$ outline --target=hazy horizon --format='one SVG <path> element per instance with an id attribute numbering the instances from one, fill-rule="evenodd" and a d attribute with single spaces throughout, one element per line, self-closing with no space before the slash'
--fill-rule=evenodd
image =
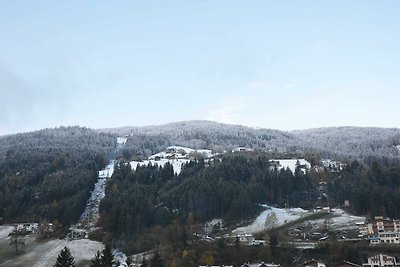
<path id="1" fill-rule="evenodd" d="M 400 2 L 396 1 L 265 1 L 156 1 L 146 2 L 68 1 L 64 2 L 44 1 L 16 1 L 6 0 L 0 4 L 0 80 L 0 135 L 64 126 L 79 125 L 91 128 L 110 128 L 126 126 L 158 125 L 177 121 L 204 120 L 287 131 L 291 130 L 343 126 L 399 128 L 400 79 L 398 73 L 400 66 L 400 17 L 398 13 Z"/>

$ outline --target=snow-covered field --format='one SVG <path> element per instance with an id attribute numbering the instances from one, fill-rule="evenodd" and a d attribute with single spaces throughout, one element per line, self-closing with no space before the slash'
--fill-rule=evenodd
<path id="1" fill-rule="evenodd" d="M 288 168 L 294 173 L 296 169 L 297 163 L 298 161 L 300 165 L 304 165 L 308 171 L 311 167 L 311 165 L 307 160 L 303 159 L 273 159 L 269 162 L 276 161 L 274 162 L 279 162 L 280 166 L 278 169 L 278 170 L 282 169 L 286 169 Z"/>
<path id="2" fill-rule="evenodd" d="M 269 228 L 281 226 L 289 222 L 294 221 L 311 213 L 301 208 L 296 208 L 284 209 L 272 207 L 265 205 L 262 206 L 268 209 L 263 211 L 256 219 L 253 223 L 247 226 L 241 227 L 234 230 L 233 229 L 233 233 L 238 234 L 242 234 L 246 233 L 248 234 L 252 234 L 263 231 Z M 266 224 L 267 217 L 274 213 L 276 218 L 273 223 Z"/>
<path id="3" fill-rule="evenodd" d="M 357 227 L 356 223 L 362 222 L 366 222 L 366 218 L 357 216 L 351 215 L 345 212 L 344 210 L 340 209 L 332 209 L 331 217 L 327 219 L 321 219 L 310 222 L 308 223 L 311 223 L 313 228 L 316 228 L 321 227 L 327 224 L 331 229 L 338 230 L 342 230 L 357 229 Z"/>
<path id="4" fill-rule="evenodd" d="M 185 154 L 198 153 L 202 154 L 205 158 L 209 158 L 213 157 L 213 154 L 211 150 L 205 149 L 193 149 L 185 147 L 177 146 L 169 146 L 165 151 L 155 154 L 149 157 L 149 159 L 155 159 L 156 157 L 165 158 L 169 156 L 171 156 L 176 153 L 179 154 L 183 154 L 180 152 L 184 152 Z"/>
<path id="5" fill-rule="evenodd" d="M 99 179 L 100 178 L 110 178 L 112 175 L 114 171 L 114 166 L 115 162 L 113 159 L 104 169 L 98 172 Z"/>
<path id="6" fill-rule="evenodd" d="M 75 260 L 78 266 L 87 266 L 90 259 L 94 257 L 97 251 L 102 251 L 103 247 L 102 243 L 85 239 L 68 241 L 64 240 L 53 240 L 43 243 L 39 243 L 35 242 L 25 249 L 25 253 L 17 257 L 0 264 L 1 267 L 20 266 L 45 267 L 52 267 L 56 261 L 58 255 L 61 249 L 63 249 L 66 245 L 71 251 L 71 253 Z M 28 238 L 34 239 L 34 237 L 30 237 Z"/>
<path id="7" fill-rule="evenodd" d="M 5 239 L 9 236 L 7 235 L 12 232 L 14 228 L 13 226 L 0 226 L 0 241 L 1 239 Z"/>

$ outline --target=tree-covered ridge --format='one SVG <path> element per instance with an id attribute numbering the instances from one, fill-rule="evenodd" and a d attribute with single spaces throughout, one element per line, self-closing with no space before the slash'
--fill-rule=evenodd
<path id="1" fill-rule="evenodd" d="M 126 149 L 130 151 L 132 155 L 141 155 L 148 156 L 163 150 L 170 145 L 178 145 L 198 149 L 207 148 L 219 151 L 225 149 L 230 149 L 240 146 L 256 148 L 273 148 L 281 151 L 286 150 L 287 146 L 292 144 L 293 135 L 283 131 L 267 129 L 256 129 L 244 126 L 226 124 L 208 121 L 187 121 L 167 124 L 158 126 L 134 127 L 127 127 L 111 129 L 104 129 L 99 131 L 129 136 Z"/>
<path id="2" fill-rule="evenodd" d="M 339 174 L 334 177 L 330 185 L 330 194 L 337 204 L 343 204 L 345 200 L 349 200 L 353 212 L 364 215 L 370 215 L 370 217 L 379 216 L 383 216 L 393 218 L 400 218 L 400 211 L 399 207 L 400 199 L 400 167 L 399 162 L 393 161 L 375 160 L 369 164 L 354 161 L 350 164 Z"/>
<path id="3" fill-rule="evenodd" d="M 75 222 L 84 208 L 88 196 L 97 178 L 97 171 L 105 165 L 115 146 L 116 139 L 113 135 L 98 133 L 90 129 L 75 127 L 62 128 L 48 129 L 35 132 L 7 136 L 0 138 L 0 216 L 5 222 L 32 220 L 57 220 L 65 225 Z"/>
<path id="4" fill-rule="evenodd" d="M 397 147 L 400 143 L 400 129 L 394 128 L 355 127 L 330 127 L 328 128 L 322 128 L 297 131 L 292 132 L 298 140 L 298 143 L 305 148 L 309 147 L 318 148 L 323 156 L 331 157 L 363 159 L 373 157 L 398 158 L 400 157 L 400 151 Z"/>
<path id="5" fill-rule="evenodd" d="M 335 127 L 294 131 L 288 132 L 269 129 L 258 129 L 237 125 L 232 125 L 208 121 L 185 121 L 156 126 L 136 127 L 127 127 L 111 129 L 104 129 L 98 131 L 129 136 L 126 150 L 127 156 L 148 156 L 163 150 L 170 145 L 178 145 L 195 148 L 206 148 L 215 150 L 228 149 L 240 146 L 256 148 L 269 151 L 306 153 L 311 151 L 317 152 L 324 157 L 339 159 L 340 158 L 361 159 L 373 156 L 396 158 L 400 157 L 400 147 L 396 148 L 400 143 L 400 129 L 396 129 L 365 127 Z"/>
<path id="6" fill-rule="evenodd" d="M 293 173 L 288 170 L 277 172 L 269 168 L 268 159 L 263 156 L 250 157 L 242 155 L 225 155 L 221 160 L 191 162 L 186 165 L 179 176 L 173 174 L 172 166 L 167 164 L 163 169 L 155 166 L 139 167 L 136 171 L 132 171 L 129 165 L 121 164 L 117 167 L 112 178 L 106 187 L 106 195 L 101 204 L 101 216 L 100 223 L 106 231 L 113 233 L 114 237 L 138 239 L 147 229 L 160 225 L 167 226 L 177 219 L 183 223 L 187 221 L 188 215 L 195 222 L 202 222 L 214 218 L 223 218 L 232 223 L 252 218 L 260 209 L 259 203 L 276 203 L 283 206 L 289 203 L 294 206 L 311 206 L 311 201 L 315 195 L 314 186 L 309 176 L 300 172 Z"/>

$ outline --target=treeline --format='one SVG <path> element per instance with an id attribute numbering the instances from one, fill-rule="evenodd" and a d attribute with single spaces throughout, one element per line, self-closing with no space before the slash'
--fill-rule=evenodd
<path id="1" fill-rule="evenodd" d="M 387 216 L 391 218 L 400 218 L 400 211 L 399 207 L 400 199 L 400 164 L 394 160 L 375 159 L 368 162 L 363 162 L 354 161 L 350 164 L 339 174 L 333 180 L 329 188 L 330 195 L 337 204 L 342 205 L 345 200 L 349 200 L 352 210 L 360 215 L 381 216 Z"/>
<path id="2" fill-rule="evenodd" d="M 188 219 L 190 225 L 216 218 L 222 218 L 232 223 L 253 218 L 260 210 L 260 203 L 274 203 L 282 206 L 286 205 L 310 207 L 315 196 L 315 188 L 309 176 L 298 171 L 294 175 L 289 169 L 278 172 L 269 169 L 268 159 L 262 156 L 252 157 L 241 155 L 226 155 L 222 159 L 209 162 L 201 161 L 188 163 L 183 169 L 180 175 L 174 175 L 172 165 L 166 164 L 163 168 L 155 166 L 139 167 L 133 172 L 128 164 L 119 164 L 116 168 L 113 176 L 106 188 L 106 195 L 100 206 L 100 225 L 114 237 L 129 240 L 134 240 L 153 227 L 158 226 L 167 226 L 177 220 L 182 224 L 187 224 Z"/>
<path id="3" fill-rule="evenodd" d="M 97 171 L 106 165 L 108 158 L 115 147 L 116 138 L 109 134 L 100 134 L 90 129 L 75 127 L 48 129 L 35 132 L 8 136 L 0 138 L 0 216 L 3 222 L 26 221 L 56 220 L 65 226 L 76 222 L 84 208 L 90 192 L 97 179 Z"/>

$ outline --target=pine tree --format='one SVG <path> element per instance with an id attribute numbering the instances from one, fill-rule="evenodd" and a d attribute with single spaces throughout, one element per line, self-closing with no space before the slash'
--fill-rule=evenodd
<path id="1" fill-rule="evenodd" d="M 133 260 L 131 256 L 128 256 L 126 262 L 127 266 L 129 267 L 133 264 Z"/>
<path id="2" fill-rule="evenodd" d="M 106 245 L 106 246 L 103 251 L 103 255 L 101 257 L 102 266 L 105 267 L 111 267 L 113 266 L 114 258 L 112 254 L 110 246 Z"/>
<path id="3" fill-rule="evenodd" d="M 101 255 L 99 251 L 98 250 L 94 258 L 91 259 L 91 262 L 90 267 L 102 267 Z"/>
<path id="4" fill-rule="evenodd" d="M 142 263 L 141 267 L 148 267 L 147 262 L 144 256 L 143 257 Z"/>
<path id="5" fill-rule="evenodd" d="M 7 236 L 10 236 L 10 246 L 14 247 L 15 249 L 15 253 L 16 255 L 20 252 L 19 251 L 20 248 L 25 246 L 25 244 L 22 240 L 22 238 L 24 235 L 22 232 L 18 231 L 16 229 Z"/>
<path id="6" fill-rule="evenodd" d="M 56 262 L 53 267 L 74 267 L 76 266 L 74 260 L 74 259 L 71 254 L 69 248 L 65 246 L 64 249 L 61 250 Z"/>
<path id="7" fill-rule="evenodd" d="M 164 264 L 163 264 L 160 256 L 158 252 L 156 252 L 154 256 L 151 260 L 150 263 L 150 267 L 164 267 Z"/>

